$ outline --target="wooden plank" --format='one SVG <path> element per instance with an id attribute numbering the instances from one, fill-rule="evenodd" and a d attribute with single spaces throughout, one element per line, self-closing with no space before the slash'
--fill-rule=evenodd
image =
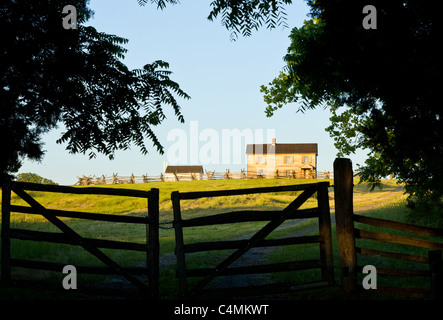
<path id="1" fill-rule="evenodd" d="M 11 265 L 15 267 L 27 268 L 32 269 L 52 271 L 57 272 L 61 272 L 66 265 L 67 264 L 41 261 L 35 261 L 19 259 L 11 259 Z M 96 274 L 107 275 L 120 275 L 120 273 L 113 269 L 105 266 L 81 266 L 75 265 L 76 269 L 78 273 Z M 124 271 L 134 275 L 146 275 L 146 268 L 142 267 L 122 267 Z"/>
<path id="2" fill-rule="evenodd" d="M 354 229 L 356 238 L 374 240 L 383 242 L 400 244 L 413 246 L 431 249 L 438 250 L 443 250 L 443 243 L 440 243 L 432 241 L 421 239 L 416 238 L 408 237 L 386 233 L 365 230 L 361 230 L 356 228 Z"/>
<path id="3" fill-rule="evenodd" d="M 140 294 L 136 288 L 122 288 L 118 286 L 118 284 L 112 286 L 102 287 L 97 286 L 92 283 L 82 283 L 82 285 L 76 289 L 79 294 L 81 294 L 83 299 L 87 301 L 87 297 L 94 299 L 98 297 L 105 299 L 105 297 L 115 301 L 116 298 L 121 299 L 140 300 Z M 51 292 L 54 294 L 61 293 L 62 295 L 66 292 L 60 284 L 55 282 L 44 282 L 40 280 L 35 280 L 25 279 L 27 280 L 18 279 L 14 281 L 14 288 L 20 288 L 26 290 L 37 288 L 43 292 Z"/>
<path id="4" fill-rule="evenodd" d="M 319 234 L 323 240 L 320 244 L 320 258 L 322 262 L 322 279 L 328 282 L 331 286 L 334 285 L 334 269 L 333 258 L 332 235 L 331 224 L 328 189 L 329 182 L 323 182 L 318 184 L 317 196 L 319 215 Z"/>
<path id="5" fill-rule="evenodd" d="M 150 223 L 147 227 L 148 228 L 147 243 L 146 266 L 147 264 L 148 281 L 150 294 L 152 298 L 157 298 L 159 294 L 159 257 L 160 253 L 159 234 L 159 189 L 155 188 L 152 188 L 148 200 L 148 215 Z"/>
<path id="6" fill-rule="evenodd" d="M 173 224 L 175 232 L 175 239 L 176 245 L 175 252 L 177 260 L 178 271 L 179 283 L 179 296 L 183 298 L 186 294 L 187 290 L 186 267 L 184 246 L 183 231 L 181 214 L 180 201 L 180 195 L 178 191 L 175 191 L 171 193 L 172 208 L 173 207 L 174 222 Z"/>
<path id="7" fill-rule="evenodd" d="M 203 242 L 188 244 L 184 245 L 184 249 L 185 253 L 193 253 L 197 252 L 219 250 L 238 249 L 243 246 L 247 244 L 249 240 L 232 240 L 228 241 Z M 258 247 L 264 247 L 277 246 L 290 245 L 303 244 L 314 243 L 318 243 L 322 241 L 322 237 L 317 235 L 318 236 L 304 236 L 275 239 L 262 240 L 254 245 L 253 248 Z"/>
<path id="8" fill-rule="evenodd" d="M 303 290 L 316 289 L 328 286 L 328 282 L 324 281 L 318 282 L 309 282 L 301 284 L 292 284 L 287 282 L 283 283 L 276 283 L 260 285 L 239 287 L 222 288 L 212 289 L 207 289 L 203 291 L 204 296 L 208 298 L 217 298 L 215 299 L 249 296 L 255 296 L 288 293 Z"/>
<path id="9" fill-rule="evenodd" d="M 56 217 L 49 215 L 45 213 L 45 208 L 28 194 L 24 191 L 20 189 L 19 190 L 15 184 L 12 190 L 20 197 L 24 200 L 49 221 L 76 242 L 80 245 L 86 250 L 92 254 L 105 264 L 123 276 L 136 287 L 142 292 L 146 293 L 147 289 L 146 286 L 140 281 L 134 277 L 129 273 L 121 269 L 121 267 L 101 251 L 86 241 L 81 236 L 60 220 Z"/>
<path id="10" fill-rule="evenodd" d="M 7 184 L 2 185 L 2 215 L 1 238 L 2 242 L 1 245 L 2 251 L 1 255 L 2 259 L 1 266 L 2 264 L 1 275 L 1 279 L 2 283 L 6 284 L 10 283 L 11 279 L 11 261 L 10 238 L 10 212 L 11 188 L 10 184 L 6 183 Z"/>
<path id="11" fill-rule="evenodd" d="M 443 271 L 442 254 L 442 250 L 431 250 L 428 252 L 429 260 L 429 269 L 430 285 L 432 293 L 434 298 L 440 300 L 443 298 Z"/>
<path id="12" fill-rule="evenodd" d="M 363 255 L 369 255 L 385 257 L 390 258 L 406 260 L 414 262 L 423 263 L 428 263 L 430 260 L 426 257 L 419 256 L 401 253 L 397 253 L 384 251 L 375 249 L 365 248 L 356 247 L 356 252 Z"/>
<path id="13" fill-rule="evenodd" d="M 213 197 L 226 196 L 241 195 L 259 193 L 279 192 L 292 191 L 299 191 L 306 190 L 312 187 L 316 187 L 316 183 L 308 183 L 306 184 L 290 185 L 286 186 L 264 187 L 254 188 L 240 189 L 224 190 L 206 191 L 192 192 L 180 193 L 180 199 L 184 200 L 195 199 L 205 197 Z"/>
<path id="14" fill-rule="evenodd" d="M 213 272 L 199 282 L 192 290 L 191 295 L 196 295 L 205 286 L 215 277 L 222 271 L 234 262 L 251 248 L 257 243 L 261 241 L 274 230 L 283 223 L 286 219 L 292 212 L 296 210 L 310 197 L 315 193 L 316 189 L 316 185 L 314 184 L 300 195 L 283 210 L 281 215 L 278 216 L 272 220 L 259 231 L 243 246 L 232 254 L 222 262 L 215 268 Z"/>
<path id="15" fill-rule="evenodd" d="M 230 275 L 254 274 L 258 274 L 278 272 L 282 272 L 313 269 L 320 268 L 321 264 L 320 260 L 302 260 L 290 262 L 278 263 L 263 265 L 246 266 L 238 267 L 227 268 L 222 271 L 218 274 L 219 276 Z M 208 275 L 215 270 L 212 268 L 199 268 L 187 270 L 187 277 L 200 277 Z"/>
<path id="16" fill-rule="evenodd" d="M 376 268 L 377 272 L 377 275 L 397 276 L 400 277 L 410 277 L 414 276 L 425 277 L 429 277 L 429 271 L 427 270 L 418 270 L 406 269 L 386 268 L 382 268 L 378 267 Z M 363 268 L 363 266 L 357 266 L 357 271 L 361 273 Z"/>
<path id="17" fill-rule="evenodd" d="M 282 211 L 273 210 L 273 211 L 245 210 L 239 211 L 223 213 L 215 215 L 199 217 L 186 220 L 182 220 L 182 227 L 191 227 L 211 225 L 220 224 L 224 224 L 245 222 L 266 221 L 272 220 L 276 215 L 281 214 Z M 300 219 L 313 218 L 318 217 L 318 208 L 311 208 L 309 209 L 300 209 L 296 211 L 292 212 L 288 219 Z"/>
<path id="18" fill-rule="evenodd" d="M 406 223 L 376 218 L 353 214 L 353 218 L 355 222 L 357 222 L 383 228 L 389 228 L 407 232 L 415 234 L 419 236 L 431 236 L 429 237 L 443 236 L 443 229 L 424 227 Z"/>
<path id="19" fill-rule="evenodd" d="M 29 230 L 19 229 L 11 229 L 11 238 L 23 240 L 39 241 L 46 242 L 64 244 L 75 245 L 79 245 L 77 242 L 68 237 L 63 233 L 46 232 Z M 127 242 L 110 240 L 103 239 L 83 238 L 88 242 L 97 247 L 103 248 L 124 250 L 147 251 L 146 245 L 138 243 Z"/>
<path id="20" fill-rule="evenodd" d="M 119 196 L 136 197 L 147 198 L 149 195 L 149 191 L 136 190 L 117 188 L 91 187 L 77 187 L 67 186 L 51 185 L 41 184 L 22 182 L 13 182 L 13 189 L 15 185 L 18 189 L 34 191 L 51 192 L 61 193 L 84 194 L 109 195 Z"/>
<path id="21" fill-rule="evenodd" d="M 93 213 L 74 211 L 69 211 L 50 209 L 45 209 L 46 214 L 54 216 L 74 218 L 90 220 L 99 221 L 115 222 L 128 223 L 145 224 L 149 223 L 148 217 L 133 216 L 121 215 L 105 214 Z M 32 207 L 13 205 L 11 205 L 11 211 L 14 212 L 32 214 L 41 214 L 37 211 Z"/>
<path id="22" fill-rule="evenodd" d="M 376 294 L 385 295 L 396 297 L 400 297 L 408 299 L 421 299 L 430 298 L 431 296 L 431 292 L 429 289 L 415 288 L 409 288 L 391 287 L 377 286 L 377 290 L 367 290 L 369 291 L 373 291 L 375 295 Z"/>

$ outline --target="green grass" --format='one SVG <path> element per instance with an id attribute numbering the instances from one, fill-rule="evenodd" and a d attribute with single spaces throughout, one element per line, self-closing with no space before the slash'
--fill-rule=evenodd
<path id="1" fill-rule="evenodd" d="M 173 218 L 170 197 L 172 191 L 184 192 L 248 188 L 317 182 L 313 180 L 285 180 L 264 179 L 262 180 L 226 180 L 169 182 L 127 185 L 108 185 L 107 188 L 123 188 L 141 190 L 160 188 L 160 221 L 163 227 L 170 227 Z M 146 215 L 147 206 L 146 200 L 127 197 L 104 196 L 30 192 L 37 201 L 47 208 L 124 215 Z M 244 209 L 271 210 L 280 210 L 293 200 L 296 192 L 209 198 L 181 201 L 182 217 L 188 219 L 194 217 Z M 392 220 L 407 221 L 407 211 L 402 200 L 402 194 L 398 190 L 399 186 L 389 181 L 385 181 L 383 189 L 369 192 L 367 186 L 355 183 L 354 202 L 355 211 Z M 101 265 L 101 262 L 80 248 L 74 246 L 17 240 L 12 240 L 11 246 L 13 258 L 56 262 L 77 265 Z M 94 222 L 79 219 L 61 218 L 81 236 L 144 243 L 146 238 L 145 226 L 120 223 Z M 246 239 L 261 228 L 266 222 L 257 222 L 189 228 L 185 228 L 185 243 L 233 239 Z M 160 229 L 161 265 L 161 295 L 165 297 L 173 297 L 176 293 L 177 284 L 175 276 L 176 265 L 174 256 L 175 238 L 173 229 Z M 318 245 L 300 245 L 277 248 L 270 253 L 267 263 L 272 263 L 298 259 L 314 259 L 318 257 Z M 58 230 L 39 215 L 13 213 L 11 217 L 11 226 L 15 228 L 55 232 Z M 308 219 L 296 224 L 286 223 L 272 233 L 269 237 L 284 237 L 297 234 L 312 233 L 316 225 L 316 219 Z M 214 266 L 233 251 L 216 251 L 208 253 L 191 254 L 187 260 L 188 266 L 193 267 Z M 116 250 L 102 250 L 123 266 L 138 266 L 145 260 L 145 254 L 130 251 Z M 18 279 L 31 277 L 47 281 L 60 282 L 63 275 L 52 272 L 36 272 L 32 270 L 13 268 L 13 277 Z M 318 278 L 318 273 L 300 272 L 294 272 L 286 274 L 274 274 L 274 280 L 301 282 L 311 278 Z M 79 281 L 98 282 L 103 281 L 104 277 L 90 276 L 79 277 Z M 333 232 L 335 263 L 338 267 L 338 248 L 336 243 L 335 226 Z M 302 207 L 315 207 L 317 201 L 313 196 Z M 26 205 L 14 194 L 11 200 L 13 204 Z M 330 187 L 330 205 L 333 213 L 333 191 Z M 0 290 L 0 299 L 6 295 L 5 291 Z M 335 279 L 339 279 L 337 269 Z M 32 297 L 33 291 L 27 291 Z"/>
<path id="2" fill-rule="evenodd" d="M 406 208 L 404 196 L 389 194 L 384 195 L 377 191 L 377 195 L 365 192 L 364 189 L 357 189 L 353 204 L 360 209 L 359 215 L 410 223 L 412 213 Z M 278 262 L 309 259 L 316 259 L 319 255 L 319 246 L 314 244 L 281 247 L 273 251 L 269 257 L 270 262 Z M 357 254 L 357 266 L 373 265 L 377 268 L 386 268 L 410 270 L 429 270 L 428 264 L 390 258 Z M 303 298 L 308 299 L 393 299 L 401 298 L 400 296 L 378 295 L 371 295 L 370 291 L 363 290 L 351 297 L 345 296 L 335 288 L 316 291 L 292 294 L 292 298 L 297 299 Z M 377 275 L 377 286 L 382 287 L 414 288 L 429 289 L 430 285 L 429 276 L 419 276 L 401 277 L 397 276 Z M 428 249 L 411 246 L 386 243 L 370 240 L 356 239 L 356 246 L 360 247 L 405 254 L 428 257 Z M 307 270 L 302 272 L 297 272 L 274 274 L 273 279 L 280 282 L 292 281 L 296 283 L 300 283 L 320 280 L 321 276 L 319 270 Z M 373 227 L 359 223 L 355 223 L 356 228 L 407 236 L 411 236 L 442 243 L 443 239 L 436 237 L 420 237 L 404 232 L 388 228 Z M 335 280 L 339 281 L 340 277 L 339 268 L 339 253 L 335 225 L 332 225 Z M 293 234 L 304 235 L 312 235 L 319 233 L 310 229 L 301 229 L 293 228 Z M 382 201 L 368 209 L 369 198 L 372 194 L 375 200 L 383 198 Z M 432 226 L 427 220 L 420 224 L 431 228 L 439 224 L 436 220 Z M 358 274 L 358 284 L 361 288 L 362 281 L 365 275 Z M 388 187 L 383 190 L 387 192 L 394 191 Z M 305 230 L 312 230 L 306 234 Z"/>
<path id="3" fill-rule="evenodd" d="M 147 214 L 147 200 L 127 197 L 67 194 L 44 192 L 29 192 L 38 202 L 47 208 L 63 210 L 70 210 L 108 214 L 130 215 L 143 216 Z M 269 186 L 308 183 L 313 181 L 305 180 L 216 180 L 212 181 L 190 181 L 155 183 L 130 185 L 107 185 L 106 188 L 121 188 L 141 190 L 160 189 L 160 221 L 164 227 L 171 227 L 173 218 L 172 208 L 170 197 L 171 191 L 178 191 L 182 192 L 250 188 L 261 186 Z M 12 258 L 80 265 L 103 265 L 100 261 L 81 248 L 69 245 L 19 240 L 11 239 L 11 246 Z M 212 198 L 182 201 L 182 215 L 186 218 L 222 212 L 226 209 L 230 210 L 255 207 L 260 208 L 264 206 L 276 208 L 283 207 L 286 200 L 290 201 L 293 195 L 285 195 L 267 194 L 258 196 L 245 196 L 222 198 Z M 86 237 L 142 243 L 146 241 L 146 228 L 142 225 L 93 221 L 77 219 L 61 218 L 65 223 L 82 236 Z M 216 226 L 204 228 L 191 228 L 186 234 L 187 241 L 197 241 L 204 235 L 207 240 L 214 240 L 229 237 L 240 237 L 255 230 L 253 226 L 237 229 L 226 226 Z M 11 228 L 51 232 L 60 231 L 40 215 L 12 213 L 11 218 Z M 145 259 L 145 254 L 139 252 L 118 250 L 102 250 L 113 259 L 124 266 L 140 265 Z M 43 272 L 18 268 L 13 268 L 13 279 L 35 279 L 56 282 L 60 282 L 60 275 L 53 272 Z M 160 236 L 161 256 L 173 255 L 175 244 L 174 230 L 160 229 Z M 167 279 L 165 287 L 175 288 L 175 284 L 169 284 L 171 270 L 163 270 L 162 274 Z M 11 203 L 17 205 L 28 205 L 13 193 Z M 101 281 L 103 277 L 91 276 L 85 276 L 88 282 Z"/>

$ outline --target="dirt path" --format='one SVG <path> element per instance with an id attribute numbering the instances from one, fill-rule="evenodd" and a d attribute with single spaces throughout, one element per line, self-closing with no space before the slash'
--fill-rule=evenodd
<path id="1" fill-rule="evenodd" d="M 403 193 L 404 189 L 404 187 L 398 187 L 398 188 L 386 194 L 384 194 L 379 197 L 372 199 L 371 200 L 372 204 L 360 207 L 354 210 L 354 213 L 359 213 L 365 211 L 371 210 L 381 206 L 383 205 L 377 204 L 377 203 L 381 202 L 397 194 Z M 331 207 L 331 213 L 333 209 L 335 213 L 335 208 Z M 399 199 L 398 198 L 396 200 L 391 202 L 395 202 Z M 382 204 L 385 205 L 385 203 Z M 333 198 L 333 193 L 332 196 Z"/>

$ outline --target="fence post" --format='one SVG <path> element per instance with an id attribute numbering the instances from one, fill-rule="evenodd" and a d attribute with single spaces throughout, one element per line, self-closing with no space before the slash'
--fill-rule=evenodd
<path id="1" fill-rule="evenodd" d="M 148 221 L 147 256 L 148 277 L 148 281 L 149 291 L 152 298 L 157 298 L 159 293 L 159 189 L 155 188 L 151 188 L 148 200 Z"/>
<path id="2" fill-rule="evenodd" d="M 183 232 L 181 213 L 180 202 L 180 196 L 178 191 L 173 191 L 171 194 L 171 198 L 173 209 L 174 220 L 173 224 L 175 231 L 175 238 L 176 246 L 175 253 L 177 260 L 177 265 L 178 267 L 177 274 L 179 278 L 179 295 L 182 299 L 184 297 L 187 291 L 186 268 L 184 245 Z"/>
<path id="3" fill-rule="evenodd" d="M 322 265 L 322 276 L 323 280 L 327 280 L 330 286 L 334 285 L 334 274 L 333 257 L 332 238 L 331 223 L 330 214 L 329 199 L 328 192 L 329 182 L 323 182 L 319 183 L 318 182 L 317 197 L 319 212 L 319 233 L 323 240 L 320 244 L 320 250 Z"/>
<path id="4" fill-rule="evenodd" d="M 1 230 L 2 248 L 2 259 L 1 280 L 3 284 L 8 284 L 11 280 L 10 241 L 10 210 L 11 190 L 11 186 L 9 183 L 5 183 L 2 187 L 2 226 Z"/>
<path id="5" fill-rule="evenodd" d="M 443 298 L 443 273 L 442 254 L 442 250 L 432 250 L 428 251 L 429 259 L 430 283 L 432 292 L 434 298 L 439 300 Z"/>
<path id="6" fill-rule="evenodd" d="M 337 158 L 334 162 L 334 181 L 336 228 L 339 249 L 341 285 L 346 293 L 350 293 L 355 291 L 357 287 L 356 253 L 355 246 L 353 212 L 353 173 L 351 160 L 346 158 Z"/>

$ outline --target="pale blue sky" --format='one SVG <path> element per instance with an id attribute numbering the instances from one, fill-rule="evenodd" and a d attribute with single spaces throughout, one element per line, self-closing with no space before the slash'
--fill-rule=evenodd
<path id="1" fill-rule="evenodd" d="M 168 133 L 175 129 L 179 129 L 188 134 L 188 145 L 190 145 L 190 121 L 197 121 L 199 133 L 205 129 L 214 129 L 221 138 L 223 129 L 255 130 L 264 131 L 264 140 L 271 140 L 266 135 L 267 130 L 274 130 L 277 143 L 318 143 L 318 171 L 331 170 L 337 151 L 325 129 L 329 124 L 329 111 L 320 109 L 296 114 L 297 106 L 293 103 L 276 112 L 272 118 L 267 118 L 264 112 L 266 105 L 260 92 L 260 86 L 269 83 L 284 67 L 283 57 L 290 43 L 288 36 L 293 27 L 299 27 L 307 18 L 308 8 L 303 0 L 296 0 L 294 4 L 286 7 L 289 28 L 263 29 L 255 32 L 249 38 L 239 37 L 236 42 L 230 41 L 230 33 L 221 25 L 220 20 L 211 22 L 206 19 L 210 11 L 210 0 L 182 0 L 180 5 L 169 6 L 161 12 L 153 5 L 139 6 L 136 0 L 91 0 L 90 5 L 95 12 L 94 18 L 89 21 L 97 30 L 127 38 L 130 42 L 125 46 L 128 50 L 124 61 L 132 70 L 159 59 L 169 62 L 173 80 L 179 83 L 182 89 L 191 96 L 190 100 L 179 100 L 186 123 L 180 124 L 171 111 L 167 110 L 168 119 L 154 129 L 166 151 L 165 155 L 159 155 L 153 147 L 148 155 L 143 156 L 135 146 L 132 150 L 117 152 L 114 161 L 100 155 L 95 159 L 89 160 L 87 155 L 72 155 L 67 152 L 64 145 L 58 145 L 54 142 L 60 135 L 60 128 L 44 136 L 46 155 L 41 163 L 25 161 L 20 172 L 33 172 L 62 184 L 74 184 L 80 175 L 111 175 L 117 173 L 122 176 L 143 174 L 156 175 L 163 171 L 163 161 L 167 160 L 167 151 L 176 142 L 167 140 Z M 204 165 L 205 169 L 223 171 L 227 168 L 237 171 L 247 166 L 245 160 L 242 164 L 224 163 Z M 354 165 L 363 164 L 366 153 L 361 152 L 350 157 Z M 199 149 L 204 145 L 205 141 L 199 141 Z M 196 164 L 191 162 L 191 156 L 188 151 L 189 164 Z M 245 149 L 242 145 L 242 154 Z"/>

